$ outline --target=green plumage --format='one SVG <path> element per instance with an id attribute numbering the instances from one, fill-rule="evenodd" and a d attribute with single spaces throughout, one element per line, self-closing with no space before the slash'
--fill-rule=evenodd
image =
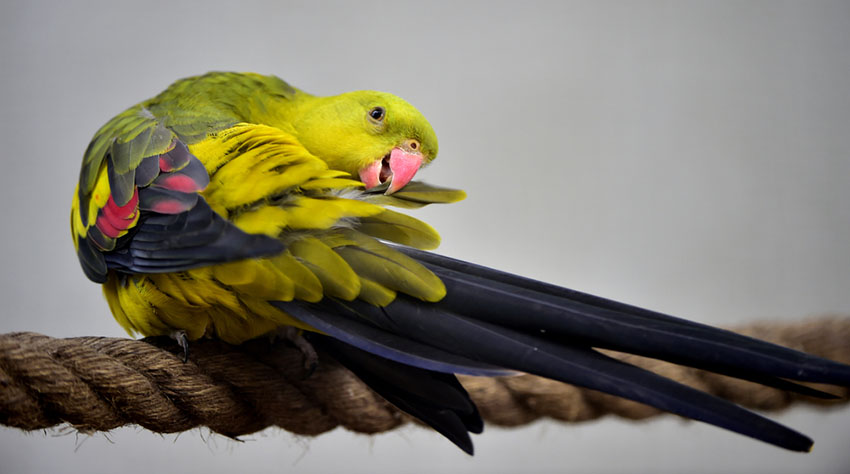
<path id="1" fill-rule="evenodd" d="M 250 122 L 255 108 L 264 109 L 266 98 L 289 100 L 295 96 L 296 90 L 277 77 L 228 73 L 210 73 L 196 78 L 188 78 L 177 82 L 155 97 L 130 108 L 109 121 L 96 133 L 84 155 L 79 182 L 79 195 L 84 223 L 88 212 L 88 203 L 101 167 L 108 161 L 110 181 L 113 198 L 119 206 L 126 204 L 132 195 L 131 189 L 134 181 L 134 170 L 143 158 L 164 153 L 175 136 L 188 146 L 204 139 L 210 134 L 227 128 L 238 122 Z"/>

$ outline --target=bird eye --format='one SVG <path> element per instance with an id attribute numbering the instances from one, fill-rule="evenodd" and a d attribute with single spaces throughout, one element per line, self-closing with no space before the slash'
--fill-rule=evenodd
<path id="1" fill-rule="evenodd" d="M 373 120 L 379 122 L 383 120 L 385 116 L 385 109 L 382 107 L 373 107 L 369 112 L 369 117 Z"/>

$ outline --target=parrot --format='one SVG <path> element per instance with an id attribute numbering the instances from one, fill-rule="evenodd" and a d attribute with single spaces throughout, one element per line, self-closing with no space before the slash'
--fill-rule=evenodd
<path id="1" fill-rule="evenodd" d="M 100 285 L 114 319 L 131 335 L 174 337 L 188 356 L 189 341 L 212 337 L 234 345 L 254 338 L 282 335 L 302 350 L 306 366 L 315 367 L 317 350 L 336 359 L 388 402 L 437 431 L 469 455 L 474 453 L 470 434 L 482 433 L 484 421 L 456 375 L 503 376 L 528 373 L 640 402 L 683 417 L 701 421 L 793 451 L 808 451 L 814 442 L 807 436 L 737 405 L 614 358 L 607 350 L 662 360 L 820 398 L 836 396 L 797 382 L 850 386 L 850 366 L 713 327 L 433 253 L 441 241 L 435 229 L 403 211 L 463 200 L 465 192 L 412 179 L 438 156 L 438 142 L 434 130 L 420 111 L 399 96 L 377 91 L 353 91 L 331 96 L 310 95 L 275 76 L 251 73 L 213 72 L 176 81 L 155 97 L 128 108 L 98 129 L 85 151 L 69 217 L 73 242 L 84 275 Z"/>

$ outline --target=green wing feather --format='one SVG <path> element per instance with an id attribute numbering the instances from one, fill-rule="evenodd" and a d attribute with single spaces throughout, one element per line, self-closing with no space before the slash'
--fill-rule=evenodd
<path id="1" fill-rule="evenodd" d="M 129 108 L 109 121 L 96 133 L 84 154 L 78 185 L 72 206 L 71 224 L 72 234 L 82 266 L 89 278 L 101 283 L 106 277 L 107 265 L 104 261 L 104 254 L 116 250 L 117 241 L 137 225 L 139 214 L 139 189 L 148 187 L 159 174 L 179 171 L 193 158 L 184 148 L 207 138 L 210 134 L 226 129 L 243 120 L 245 111 L 232 101 L 223 100 L 218 92 L 225 84 L 230 91 L 280 97 L 292 96 L 295 90 L 277 78 L 249 74 L 211 73 L 206 75 L 178 81 L 158 96 Z M 142 202 L 160 209 L 167 209 L 162 200 L 172 200 L 171 212 L 178 212 L 194 205 L 196 198 L 180 197 L 186 189 L 169 189 L 167 182 L 157 183 L 158 190 L 147 193 L 148 200 Z M 179 159 L 176 167 L 167 167 L 168 155 L 174 149 Z M 194 176 L 202 189 L 207 179 L 193 169 Z M 158 156 L 166 161 L 162 169 L 156 164 Z"/>
<path id="2" fill-rule="evenodd" d="M 113 197 L 118 205 L 125 205 L 133 194 L 127 190 L 132 187 L 134 171 L 144 158 L 164 153 L 175 137 L 187 145 L 192 145 L 206 138 L 210 134 L 227 128 L 246 119 L 247 112 L 239 105 L 215 98 L 222 94 L 214 92 L 226 87 L 233 96 L 278 97 L 283 98 L 295 96 L 295 89 L 277 77 L 232 73 L 209 73 L 203 76 L 188 78 L 176 82 L 156 97 L 131 107 L 115 117 L 97 131 L 84 154 L 79 180 L 78 190 L 82 223 L 88 225 L 88 207 L 98 176 L 102 173 L 108 173 Z"/>

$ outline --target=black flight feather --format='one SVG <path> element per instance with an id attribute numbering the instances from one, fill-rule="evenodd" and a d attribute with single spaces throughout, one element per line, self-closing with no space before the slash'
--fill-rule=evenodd
<path id="1" fill-rule="evenodd" d="M 509 371 L 522 371 L 615 395 L 743 434 L 790 450 L 807 451 L 813 442 L 803 435 L 734 404 L 600 353 L 595 348 L 611 349 L 686 365 L 812 396 L 834 398 L 830 394 L 795 383 L 790 380 L 850 386 L 850 368 L 846 365 L 727 331 L 421 251 L 395 247 L 428 267 L 446 283 L 447 296 L 437 303 L 426 303 L 401 294 L 385 308 L 359 301 L 343 302 L 327 298 L 319 303 L 275 302 L 276 306 L 340 342 L 349 351 L 365 351 L 398 364 L 434 372 L 493 375 Z M 411 400 L 411 393 L 422 389 L 403 389 L 380 377 L 377 369 L 362 378 L 380 393 L 395 390 L 386 398 L 401 408 Z M 457 426 L 440 417 L 431 417 L 438 430 L 466 451 L 466 440 L 455 432 Z M 420 405 L 412 405 L 408 412 L 430 424 Z"/>

